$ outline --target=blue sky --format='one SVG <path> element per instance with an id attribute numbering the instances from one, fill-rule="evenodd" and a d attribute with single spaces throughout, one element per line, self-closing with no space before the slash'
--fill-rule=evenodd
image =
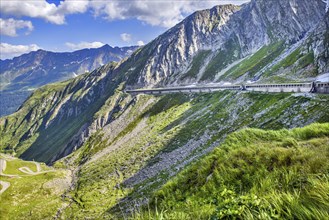
<path id="1" fill-rule="evenodd" d="M 53 0 L 0 0 L 0 22 L 1 44 L 0 51 L 1 59 L 11 58 L 40 48 L 52 51 L 72 51 L 77 49 L 99 47 L 105 44 L 116 46 L 143 45 L 147 43 L 183 19 L 194 11 L 212 7 L 219 4 L 229 4 L 227 3 L 240 4 L 250 0 L 165 0 L 67 0 L 63 1 Z"/>

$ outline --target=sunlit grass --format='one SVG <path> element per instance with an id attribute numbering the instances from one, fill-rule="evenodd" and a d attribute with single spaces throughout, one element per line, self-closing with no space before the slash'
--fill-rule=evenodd
<path id="1" fill-rule="evenodd" d="M 147 208 L 134 214 L 137 219 L 168 219 L 172 218 L 179 219 L 219 219 L 226 218 L 249 219 L 329 219 L 329 162 L 329 123 L 324 124 L 314 124 L 301 128 L 290 130 L 267 131 L 255 129 L 245 129 L 231 134 L 222 145 L 200 161 L 190 166 L 175 178 L 171 180 L 155 193 L 151 203 Z M 157 214 L 157 210 L 162 210 L 161 215 Z"/>

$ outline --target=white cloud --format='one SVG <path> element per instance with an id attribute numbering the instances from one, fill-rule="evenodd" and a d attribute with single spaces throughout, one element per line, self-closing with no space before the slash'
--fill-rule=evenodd
<path id="1" fill-rule="evenodd" d="M 22 1 L 14 0 L 1 1 L 0 13 L 12 16 L 24 16 L 36 18 L 41 18 L 49 22 L 56 24 L 65 24 L 65 16 L 69 14 L 84 13 L 89 9 L 93 11 L 94 15 L 104 17 L 109 20 L 137 19 L 148 24 L 157 26 L 170 27 L 174 25 L 184 18 L 187 15 L 197 10 L 209 8 L 215 5 L 232 3 L 235 4 L 240 4 L 251 0 L 209 0 L 205 1 L 187 0 L 176 1 L 172 0 L 165 1 L 165 0 L 154 1 L 148 0 L 132 0 L 128 1 L 116 0 L 69 0 L 61 1 L 58 6 L 45 0 L 26 0 Z"/>
<path id="2" fill-rule="evenodd" d="M 22 55 L 22 54 L 27 53 L 33 51 L 37 51 L 35 50 L 41 49 L 38 45 L 34 44 L 28 45 L 14 45 L 6 43 L 0 43 L 0 52 L 1 50 L 0 57 L 2 59 L 7 59 Z"/>
<path id="3" fill-rule="evenodd" d="M 12 36 L 12 37 L 17 36 L 17 30 L 20 29 L 25 29 L 26 27 L 27 31 L 26 34 L 29 34 L 33 29 L 34 28 L 31 22 L 32 21 L 16 20 L 11 18 L 9 19 L 4 19 L 0 18 L 0 33 L 1 35 Z"/>
<path id="4" fill-rule="evenodd" d="M 61 1 L 61 2 L 57 9 L 58 9 L 58 13 L 63 14 L 63 15 L 70 14 L 83 13 L 87 11 L 89 5 L 89 1 L 87 0 L 79 0 L 81 1 L 75 0 L 64 0 L 66 1 Z"/>
<path id="5" fill-rule="evenodd" d="M 141 41 L 137 41 L 137 45 L 140 46 L 142 46 L 146 44 L 144 42 L 140 40 Z"/>
<path id="6" fill-rule="evenodd" d="M 90 0 L 90 6 L 93 10 L 96 16 L 105 16 L 109 20 L 119 20 L 130 19 L 134 18 L 144 22 L 148 24 L 156 26 L 171 27 L 176 24 L 180 21 L 187 15 L 195 11 L 212 7 L 216 5 L 223 4 L 230 4 L 228 3 L 239 4 L 244 3 L 251 0 L 216 0 L 200 1 L 190 0 L 176 1 L 172 0 L 166 1 L 148 1 L 142 0 L 120 1 L 118 0 L 108 1 Z"/>
<path id="7" fill-rule="evenodd" d="M 49 22 L 56 24 L 65 24 L 65 15 L 69 14 L 82 13 L 86 12 L 90 1 L 79 1 L 69 0 L 63 1 L 57 6 L 51 2 L 51 4 L 44 0 L 27 0 L 23 1 L 13 0 L 7 0 L 5 1 L 1 1 L 1 5 L 0 12 L 7 15 L 14 16 L 25 16 L 35 18 L 41 18 Z"/>
<path id="8" fill-rule="evenodd" d="M 122 41 L 126 42 L 130 42 L 132 37 L 130 34 L 126 33 L 122 33 L 120 36 L 122 40 Z"/>
<path id="9" fill-rule="evenodd" d="M 66 45 L 66 46 L 72 50 L 78 50 L 88 48 L 98 48 L 104 46 L 105 44 L 101 42 L 81 42 L 76 44 L 68 42 L 64 44 Z"/>

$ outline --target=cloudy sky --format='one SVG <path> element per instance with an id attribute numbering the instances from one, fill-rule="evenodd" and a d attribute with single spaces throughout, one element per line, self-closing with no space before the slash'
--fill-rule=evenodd
<path id="1" fill-rule="evenodd" d="M 250 0 L 67 0 L 63 1 L 55 0 L 0 0 L 0 28 L 1 40 L 0 51 L 1 59 L 11 58 L 27 52 L 39 49 L 43 49 L 53 51 L 71 51 L 86 48 L 95 48 L 107 44 L 115 46 L 142 45 L 150 41 L 183 19 L 194 11 L 212 7 L 219 4 L 242 4 Z"/>

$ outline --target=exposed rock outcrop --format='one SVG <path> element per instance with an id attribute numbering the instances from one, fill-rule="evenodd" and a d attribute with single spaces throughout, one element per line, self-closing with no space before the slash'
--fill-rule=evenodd
<path id="1" fill-rule="evenodd" d="M 313 32 L 314 29 L 325 16 L 325 4 L 320 0 L 311 1 L 305 0 L 282 0 L 272 1 L 254 0 L 240 7 L 232 5 L 217 6 L 211 9 L 197 12 L 190 16 L 180 23 L 150 43 L 148 50 L 151 51 L 145 66 L 139 75 L 138 83 L 142 86 L 153 86 L 159 84 L 165 84 L 175 82 L 186 73 L 192 62 L 193 58 L 199 51 L 206 50 L 211 50 L 210 60 L 214 59 L 219 51 L 224 51 L 225 56 L 231 56 L 230 61 L 232 62 L 245 57 L 255 52 L 265 45 L 275 42 L 284 41 L 287 48 L 300 40 L 305 40 L 304 37 L 308 32 Z M 215 70 L 219 72 L 231 63 L 223 64 L 221 69 Z M 201 63 L 206 66 L 211 62 L 209 61 Z M 218 62 L 222 62 L 228 57 L 220 59 Z M 227 51 L 235 50 L 231 53 Z"/>

